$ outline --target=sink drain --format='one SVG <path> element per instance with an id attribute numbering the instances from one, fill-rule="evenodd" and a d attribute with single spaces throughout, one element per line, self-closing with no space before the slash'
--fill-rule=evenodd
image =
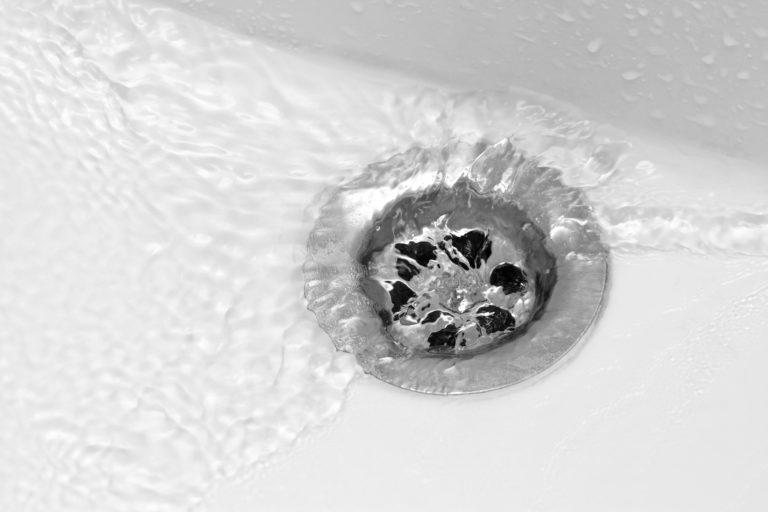
<path id="1" fill-rule="evenodd" d="M 426 149 L 417 148 L 370 167 L 337 189 L 323 208 L 309 240 L 305 272 L 307 305 L 339 349 L 355 353 L 364 370 L 389 383 L 421 392 L 446 394 L 480 392 L 513 384 L 548 369 L 576 344 L 598 314 L 606 284 L 608 252 L 600 240 L 600 230 L 583 193 L 562 183 L 559 170 L 541 166 L 518 151 L 508 139 L 491 146 L 454 143 L 444 148 Z"/>
<path id="2" fill-rule="evenodd" d="M 441 187 L 424 195 L 401 198 L 374 222 L 358 258 L 364 269 L 361 284 L 363 292 L 375 305 L 389 336 L 402 347 L 434 353 L 457 354 L 483 349 L 513 337 L 522 331 L 543 307 L 556 281 L 556 261 L 544 245 L 545 236 L 525 214 L 510 201 L 500 202 L 495 196 L 483 196 L 474 191 L 465 178 L 451 188 Z"/>

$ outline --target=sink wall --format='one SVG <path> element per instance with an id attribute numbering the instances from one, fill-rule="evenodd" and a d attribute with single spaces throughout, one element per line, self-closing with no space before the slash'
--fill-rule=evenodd
<path id="1" fill-rule="evenodd" d="M 726 154 L 764 161 L 768 160 L 768 100 L 765 92 L 768 81 L 768 0 L 730 2 L 699 0 L 672 2 L 653 0 L 620 2 L 595 0 L 567 2 L 560 0 L 514 1 L 478 0 L 324 0 L 260 1 L 242 0 L 163 0 L 163 4 L 175 7 L 237 30 L 272 40 L 277 44 L 334 54 L 364 62 L 396 68 L 468 89 L 521 87 L 557 98 L 587 110 L 591 117 L 703 145 Z"/>

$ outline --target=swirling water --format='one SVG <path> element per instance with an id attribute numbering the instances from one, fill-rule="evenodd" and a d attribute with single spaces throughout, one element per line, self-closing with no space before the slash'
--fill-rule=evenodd
<path id="1" fill-rule="evenodd" d="M 301 272 L 305 242 L 324 189 L 344 179 L 350 171 L 414 145 L 435 146 L 451 138 L 495 140 L 508 135 L 545 162 L 563 168 L 572 184 L 589 190 L 613 251 L 627 255 L 660 250 L 766 257 L 768 250 L 765 194 L 733 202 L 719 195 L 702 204 L 698 191 L 667 189 L 672 170 L 641 150 L 630 136 L 593 124 L 543 98 L 518 92 L 458 93 L 407 79 L 289 54 L 169 10 L 136 1 L 0 0 L 0 138 L 0 395 L 0 510 L 186 510 L 200 505 L 218 481 L 242 477 L 335 418 L 358 371 L 351 356 L 336 353 L 303 305 Z"/>

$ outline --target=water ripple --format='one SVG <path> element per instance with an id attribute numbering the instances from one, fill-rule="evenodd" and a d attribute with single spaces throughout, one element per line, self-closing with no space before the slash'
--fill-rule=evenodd
<path id="1" fill-rule="evenodd" d="M 457 136 L 470 141 L 512 139 L 522 150 L 563 171 L 563 177 L 592 195 L 615 248 L 675 250 L 679 247 L 765 255 L 765 212 L 736 209 L 714 215 L 684 202 L 659 208 L 634 208 L 603 199 L 633 174 L 622 169 L 625 139 L 524 92 L 454 93 L 401 78 L 382 79 L 319 61 L 284 54 L 247 37 L 234 35 L 168 9 L 148 7 L 139 1 L 89 0 L 82 2 L 0 0 L 0 136 L 5 143 L 0 158 L 0 410 L 0 510 L 187 510 L 199 504 L 219 480 L 243 476 L 337 416 L 357 370 L 351 358 L 336 353 L 302 302 L 301 262 L 318 195 L 369 162 L 379 161 L 414 146 L 433 147 Z"/>

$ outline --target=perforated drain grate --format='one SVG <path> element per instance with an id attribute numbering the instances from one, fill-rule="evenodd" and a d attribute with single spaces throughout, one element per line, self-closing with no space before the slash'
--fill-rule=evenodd
<path id="1" fill-rule="evenodd" d="M 513 384 L 548 369 L 576 344 L 597 315 L 606 285 L 608 254 L 600 239 L 599 228 L 581 191 L 562 185 L 559 170 L 540 166 L 518 152 L 508 139 L 490 147 L 457 143 L 442 149 L 415 149 L 369 168 L 338 189 L 324 206 L 309 242 L 305 272 L 308 306 L 339 349 L 354 352 L 365 371 L 392 384 L 422 392 L 447 394 L 478 392 Z"/>
<path id="2" fill-rule="evenodd" d="M 522 331 L 543 307 L 556 279 L 555 259 L 543 245 L 544 235 L 513 203 L 502 203 L 475 193 L 466 180 L 450 189 L 442 187 L 422 197 L 406 197 L 395 203 L 374 225 L 358 259 L 366 271 L 361 284 L 365 294 L 375 304 L 389 335 L 402 347 L 434 353 L 459 353 L 482 349 Z M 408 219 L 397 228 L 398 219 Z"/>

